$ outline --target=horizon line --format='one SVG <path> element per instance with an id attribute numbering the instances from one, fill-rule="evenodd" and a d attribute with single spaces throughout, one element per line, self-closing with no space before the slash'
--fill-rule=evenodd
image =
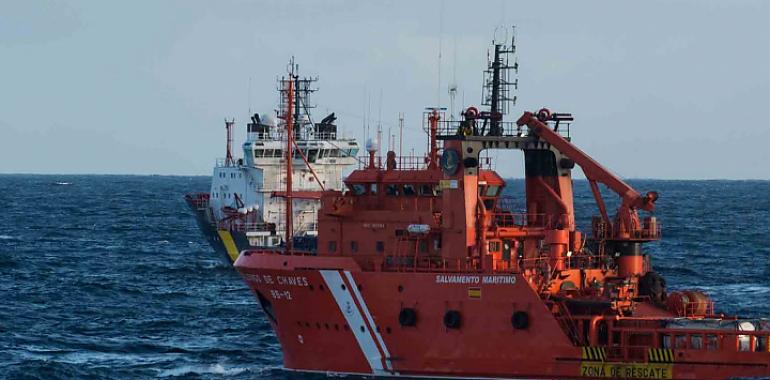
<path id="1" fill-rule="evenodd" d="M 171 174 L 149 173 L 45 173 L 23 172 L 0 172 L 0 176 L 132 176 L 139 177 L 143 176 L 150 177 L 212 177 L 212 175 L 206 174 Z M 644 177 L 620 177 L 624 180 L 645 180 L 668 181 L 758 181 L 769 182 L 770 178 L 720 178 L 716 177 L 706 178 L 666 178 Z M 527 179 L 524 177 L 502 177 L 507 180 L 522 180 Z M 586 181 L 585 177 L 573 178 L 573 180 Z"/>

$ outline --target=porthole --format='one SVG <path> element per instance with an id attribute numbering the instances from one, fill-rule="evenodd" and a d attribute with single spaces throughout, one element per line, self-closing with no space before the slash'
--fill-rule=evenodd
<path id="1" fill-rule="evenodd" d="M 462 320 L 460 312 L 455 310 L 448 310 L 445 314 L 443 320 L 445 327 L 449 329 L 460 329 Z"/>
<path id="2" fill-rule="evenodd" d="M 520 330 L 528 328 L 529 324 L 529 316 L 527 312 L 521 311 L 517 311 L 513 313 L 511 318 L 511 322 L 514 329 L 518 329 Z"/>
<path id="3" fill-rule="evenodd" d="M 400 312 L 398 318 L 400 325 L 406 327 L 410 327 L 415 325 L 417 320 L 417 314 L 415 309 L 411 308 L 403 308 Z"/>

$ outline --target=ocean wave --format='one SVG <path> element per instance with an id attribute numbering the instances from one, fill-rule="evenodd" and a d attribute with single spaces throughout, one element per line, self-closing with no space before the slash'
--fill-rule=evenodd
<path id="1" fill-rule="evenodd" d="M 182 199 L 185 192 L 206 191 L 210 188 L 210 177 L 86 176 L 58 177 L 0 176 L 0 185 L 8 199 L 0 223 L 0 305 L 10 305 L 0 309 L 0 341 L 0 378 L 42 379 L 59 378 L 120 379 L 151 378 L 305 379 L 326 377 L 281 370 L 281 350 L 269 324 L 242 278 L 209 247 Z M 664 229 L 664 241 L 645 245 L 657 271 L 663 275 L 672 290 L 690 288 L 705 290 L 716 302 L 720 312 L 770 316 L 770 305 L 764 301 L 770 294 L 770 251 L 764 239 L 766 226 L 758 222 L 770 218 L 770 183 L 641 181 L 643 189 L 656 189 L 662 194 L 656 213 Z M 588 185 L 576 180 L 575 205 L 578 226 L 589 232 L 595 205 Z M 523 193 L 524 180 L 513 180 L 506 189 L 509 195 Z M 52 191 L 51 181 L 70 182 L 76 185 Z M 26 199 L 33 199 L 46 207 L 30 207 Z"/>
<path id="2" fill-rule="evenodd" d="M 157 375 L 162 378 L 173 377 L 178 377 L 190 375 L 203 375 L 210 374 L 228 376 L 232 376 L 241 374 L 250 370 L 249 368 L 237 366 L 226 366 L 218 363 L 207 366 L 195 365 L 188 365 L 162 371 Z"/>

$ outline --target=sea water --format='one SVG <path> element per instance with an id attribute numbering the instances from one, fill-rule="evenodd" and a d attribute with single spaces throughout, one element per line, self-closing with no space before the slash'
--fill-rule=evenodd
<path id="1" fill-rule="evenodd" d="M 183 199 L 184 193 L 209 191 L 210 177 L 27 175 L 0 175 L 0 378 L 25 379 L 87 378 L 94 379 L 179 378 L 273 379 L 324 378 L 281 371 L 281 350 L 260 308 L 240 277 L 206 243 Z M 656 270 L 665 276 L 671 289 L 694 288 L 708 292 L 717 303 L 717 310 L 747 316 L 770 316 L 770 181 L 680 181 L 634 180 L 629 182 L 640 191 L 654 190 L 660 193 L 655 214 L 663 226 L 663 240 L 646 246 Z M 598 213 L 586 181 L 575 180 L 575 204 L 578 225 L 588 232 L 591 216 Z M 523 207 L 523 180 L 512 180 L 506 192 L 516 207 Z M 605 189 L 605 198 L 617 198 Z M 612 201 L 607 204 L 611 211 L 618 202 Z"/>

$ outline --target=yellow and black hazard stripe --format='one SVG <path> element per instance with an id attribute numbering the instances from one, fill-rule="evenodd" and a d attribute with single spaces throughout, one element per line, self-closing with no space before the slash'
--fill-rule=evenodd
<path id="1" fill-rule="evenodd" d="M 218 234 L 226 250 L 228 255 L 232 262 L 235 262 L 239 255 L 239 251 L 231 233 L 227 230 L 217 230 Z"/>
<path id="2" fill-rule="evenodd" d="M 672 349 L 654 348 L 650 348 L 648 352 L 648 362 L 666 363 L 670 363 L 674 362 L 674 355 Z"/>
<path id="3" fill-rule="evenodd" d="M 584 346 L 581 347 L 582 351 L 582 359 L 586 361 L 606 361 L 606 350 L 602 347 Z"/>

